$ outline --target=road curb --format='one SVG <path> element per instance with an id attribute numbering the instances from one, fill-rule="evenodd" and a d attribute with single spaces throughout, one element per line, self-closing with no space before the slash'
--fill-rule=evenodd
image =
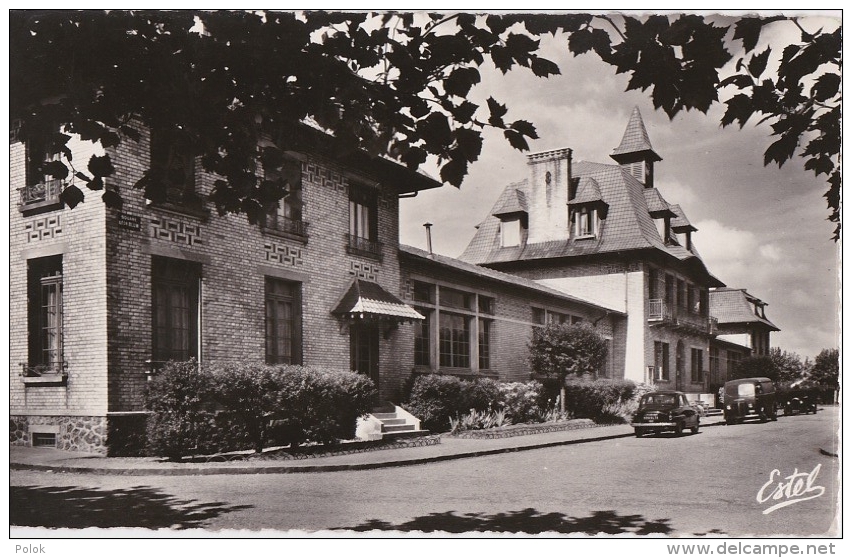
<path id="1" fill-rule="evenodd" d="M 158 475 L 166 476 L 261 474 L 313 473 L 370 470 L 417 465 L 531 450 L 633 437 L 634 433 L 627 433 L 572 440 L 566 440 L 515 447 L 509 447 L 419 458 L 356 464 L 291 466 L 244 467 L 164 468 L 112 468 L 59 465 L 55 466 L 39 464 L 10 463 L 10 469 L 40 471 L 59 473 L 75 473 L 103 475 L 142 476 Z"/>

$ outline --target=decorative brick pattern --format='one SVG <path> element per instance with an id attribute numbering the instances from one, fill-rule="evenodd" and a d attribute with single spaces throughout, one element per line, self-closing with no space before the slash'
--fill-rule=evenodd
<path id="1" fill-rule="evenodd" d="M 375 282 L 377 280 L 380 269 L 378 265 L 369 263 L 356 262 L 352 261 L 350 265 L 349 275 L 355 277 Z"/>
<path id="2" fill-rule="evenodd" d="M 294 266 L 300 266 L 304 264 L 303 253 L 303 249 L 282 244 L 268 242 L 264 244 L 266 262 L 272 262 Z"/>
<path id="3" fill-rule="evenodd" d="M 200 225 L 186 223 L 161 217 L 151 218 L 150 225 L 151 236 L 156 239 L 165 240 L 189 246 L 199 245 L 202 244 Z"/>
<path id="4" fill-rule="evenodd" d="M 47 239 L 54 239 L 61 235 L 63 231 L 61 220 L 61 215 L 56 214 L 34 219 L 26 223 L 24 227 L 28 243 L 35 242 Z"/>
<path id="5" fill-rule="evenodd" d="M 343 174 L 330 168 L 324 167 L 312 162 L 303 166 L 303 176 L 308 182 L 341 192 L 346 190 L 348 186 L 348 181 Z"/>

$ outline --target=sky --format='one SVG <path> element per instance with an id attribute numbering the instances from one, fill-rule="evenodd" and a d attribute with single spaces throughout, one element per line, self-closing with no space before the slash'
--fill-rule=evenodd
<path id="1" fill-rule="evenodd" d="M 697 230 L 692 239 L 709 270 L 729 287 L 744 288 L 767 303 L 767 317 L 782 330 L 772 334 L 771 345 L 812 359 L 821 349 L 839 347 L 840 269 L 840 244 L 831 240 L 835 225 L 827 221 L 826 182 L 803 169 L 803 159 L 795 157 L 781 168 L 763 165 L 763 152 L 771 143 L 769 125 L 756 126 L 754 118 L 741 130 L 737 125 L 721 128 L 720 121 L 724 108 L 717 104 L 706 115 L 692 110 L 670 120 L 664 112 L 654 110 L 649 92 L 625 92 L 629 76 L 619 74 L 591 54 L 573 58 L 560 38 L 543 42 L 544 55 L 558 64 L 563 74 L 543 80 L 526 71 L 514 70 L 503 76 L 499 71 L 482 69 L 483 79 L 470 96 L 481 102 L 490 95 L 510 108 L 505 120 L 526 119 L 535 123 L 540 138 L 530 142 L 531 152 L 570 147 L 575 161 L 613 162 L 609 155 L 618 146 L 634 105 L 639 107 L 654 149 L 664 159 L 655 166 L 655 184 L 669 203 L 680 205 Z M 459 189 L 448 185 L 400 202 L 400 242 L 426 249 L 425 221 L 432 222 L 433 251 L 453 257 L 460 255 L 506 185 L 527 177 L 526 154 L 512 149 L 499 133 L 487 132 L 482 154 Z M 811 16 L 799 20 L 805 29 L 834 28 L 840 20 Z M 781 23 L 756 48 L 760 53 L 766 40 L 783 41 L 793 24 Z M 425 167 L 435 177 L 438 169 Z"/>

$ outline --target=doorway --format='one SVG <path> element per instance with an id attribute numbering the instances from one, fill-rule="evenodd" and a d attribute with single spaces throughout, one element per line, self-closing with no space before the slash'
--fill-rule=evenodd
<path id="1" fill-rule="evenodd" d="M 378 390 L 379 384 L 379 328 L 376 326 L 360 324 L 350 326 L 350 367 L 357 372 L 365 375 L 373 381 Z"/>

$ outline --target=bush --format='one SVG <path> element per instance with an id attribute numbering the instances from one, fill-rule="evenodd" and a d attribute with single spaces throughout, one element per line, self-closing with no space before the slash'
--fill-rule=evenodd
<path id="1" fill-rule="evenodd" d="M 180 363 L 170 362 L 148 382 L 146 392 L 146 406 L 151 413 L 147 422 L 147 445 L 149 453 L 165 456 L 174 460 L 191 453 L 203 453 L 215 446 L 211 437 L 215 427 L 215 410 L 212 405 L 214 384 L 212 374 L 194 361 Z"/>
<path id="2" fill-rule="evenodd" d="M 450 418 L 457 418 L 472 411 L 480 411 L 497 410 L 501 405 L 502 400 L 500 383 L 492 379 L 480 378 L 473 381 L 467 381 L 451 375 L 435 374 L 428 374 L 417 377 L 413 382 L 406 407 L 408 411 L 420 418 L 422 426 L 426 429 L 437 432 L 443 432 L 447 430 Z"/>
<path id="3" fill-rule="evenodd" d="M 589 418 L 597 422 L 611 422 L 613 418 L 613 409 L 623 410 L 623 404 L 634 399 L 636 385 L 632 381 L 622 380 L 595 380 L 593 381 L 570 381 L 565 384 L 566 400 L 566 411 L 576 418 Z"/>
<path id="4" fill-rule="evenodd" d="M 369 412 L 376 391 L 370 379 L 354 372 L 302 366 L 269 366 L 258 364 L 231 364 L 208 368 L 191 361 L 186 363 L 170 363 L 149 382 L 146 399 L 150 414 L 147 431 L 149 453 L 175 459 L 194 453 L 211 453 L 252 448 L 259 452 L 272 441 L 284 445 L 296 445 L 307 442 L 334 443 L 354 437 L 357 418 Z"/>
<path id="5" fill-rule="evenodd" d="M 540 399 L 543 385 L 535 381 L 525 382 L 499 383 L 501 405 L 507 417 L 513 423 L 538 422 L 541 415 Z"/>
<path id="6" fill-rule="evenodd" d="M 495 411 L 477 411 L 473 408 L 470 413 L 462 415 L 456 418 L 451 417 L 449 420 L 450 424 L 450 432 L 455 433 L 470 430 L 480 430 L 498 427 L 513 424 L 507 417 L 503 409 Z"/>

